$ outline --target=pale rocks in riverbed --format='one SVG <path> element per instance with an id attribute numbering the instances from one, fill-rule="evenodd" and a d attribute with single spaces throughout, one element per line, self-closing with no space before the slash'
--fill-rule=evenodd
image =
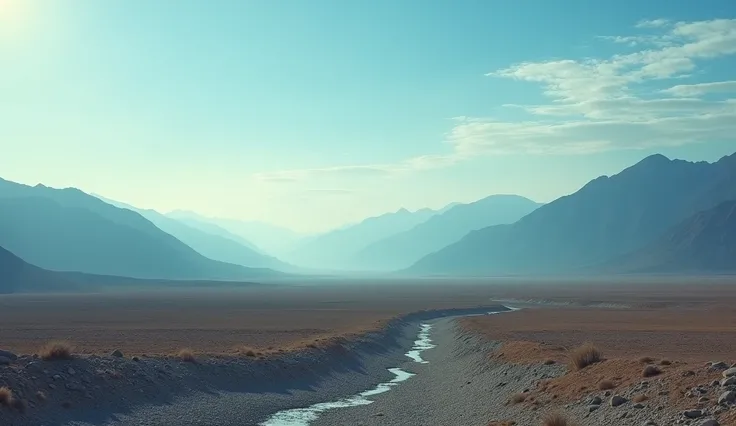
<path id="1" fill-rule="evenodd" d="M 736 385 L 736 376 L 732 376 L 732 377 L 725 378 L 720 381 L 720 385 L 723 387 L 734 385 Z"/>
<path id="2" fill-rule="evenodd" d="M 721 373 L 724 378 L 730 378 L 728 377 L 736 376 L 736 368 L 732 367 L 732 368 L 727 369 Z"/>
<path id="3" fill-rule="evenodd" d="M 720 395 L 718 399 L 718 403 L 721 404 L 733 403 L 736 399 L 736 392 L 732 391 L 726 391 Z"/>

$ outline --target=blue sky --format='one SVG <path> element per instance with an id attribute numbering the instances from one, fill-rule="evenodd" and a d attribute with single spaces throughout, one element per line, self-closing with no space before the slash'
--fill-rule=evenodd
<path id="1" fill-rule="evenodd" d="M 593 177 L 615 173 L 655 151 L 676 158 L 713 161 L 736 150 L 736 1 L 635 1 L 543 0 L 514 3 L 493 0 L 461 1 L 378 0 L 369 2 L 333 0 L 230 1 L 118 0 L 0 0 L 0 177 L 59 187 L 73 186 L 145 208 L 194 210 L 207 215 L 267 221 L 309 233 L 400 208 L 440 207 L 454 201 L 470 201 L 496 193 L 515 193 L 546 202 L 576 190 Z"/>

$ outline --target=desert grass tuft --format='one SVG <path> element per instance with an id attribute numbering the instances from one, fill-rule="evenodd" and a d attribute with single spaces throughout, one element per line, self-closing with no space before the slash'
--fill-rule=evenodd
<path id="1" fill-rule="evenodd" d="M 601 361 L 602 359 L 602 354 L 598 348 L 591 343 L 586 343 L 571 351 L 570 356 L 571 363 L 574 368 L 578 370 L 582 369 L 588 366 Z"/>
<path id="2" fill-rule="evenodd" d="M 648 378 L 649 377 L 653 377 L 658 375 L 662 372 L 657 366 L 653 365 L 648 365 L 643 369 L 642 373 L 642 377 Z"/>
<path id="3" fill-rule="evenodd" d="M 527 395 L 523 393 L 516 393 L 510 397 L 509 402 L 511 404 L 517 404 L 522 403 L 527 400 Z"/>
<path id="4" fill-rule="evenodd" d="M 599 382 L 597 386 L 599 390 L 610 390 L 615 388 L 616 386 L 615 382 L 605 379 L 600 382 Z"/>
<path id="5" fill-rule="evenodd" d="M 0 387 L 0 405 L 7 407 L 11 407 L 13 403 L 13 394 L 12 390 L 7 387 Z"/>
<path id="6" fill-rule="evenodd" d="M 73 358 L 73 348 L 70 343 L 63 341 L 52 341 L 43 346 L 39 351 L 38 356 L 45 361 L 49 361 L 68 360 Z"/>
<path id="7" fill-rule="evenodd" d="M 187 348 L 182 348 L 177 354 L 177 356 L 181 361 L 194 363 L 195 361 L 196 363 L 196 358 L 194 353 L 191 349 Z"/>
<path id="8" fill-rule="evenodd" d="M 573 424 L 569 421 L 565 415 L 560 412 L 552 412 L 545 415 L 542 420 L 542 426 L 573 426 Z"/>
<path id="9" fill-rule="evenodd" d="M 633 397 L 632 400 L 635 403 L 640 403 L 648 400 L 649 399 L 647 395 L 643 394 L 638 394 Z"/>

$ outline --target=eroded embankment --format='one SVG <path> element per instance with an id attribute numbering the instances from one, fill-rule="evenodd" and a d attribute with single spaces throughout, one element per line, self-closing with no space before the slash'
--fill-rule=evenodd
<path id="1" fill-rule="evenodd" d="M 192 362 L 162 357 L 143 357 L 137 359 L 91 356 L 59 361 L 42 361 L 29 356 L 22 356 L 7 366 L 0 367 L 0 387 L 6 386 L 13 391 L 15 399 L 25 401 L 26 411 L 0 406 L 0 425 L 66 424 L 194 424 L 245 425 L 256 424 L 275 412 L 349 396 L 391 379 L 389 368 L 406 359 L 405 353 L 413 344 L 422 321 L 448 316 L 464 315 L 507 309 L 497 305 L 462 309 L 453 309 L 415 312 L 390 320 L 381 328 L 350 339 L 334 339 L 325 346 L 278 354 L 262 359 L 247 357 L 204 357 Z"/>

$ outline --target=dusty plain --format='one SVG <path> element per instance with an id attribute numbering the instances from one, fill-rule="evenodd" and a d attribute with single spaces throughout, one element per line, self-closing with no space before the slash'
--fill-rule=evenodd
<path id="1" fill-rule="evenodd" d="M 362 280 L 325 280 L 302 283 L 271 283 L 243 288 L 196 289 L 85 294 L 24 294 L 0 296 L 0 340 L 2 347 L 20 353 L 31 353 L 48 340 L 66 340 L 74 345 L 77 353 L 107 354 L 116 348 L 130 354 L 165 354 L 187 347 L 201 353 L 228 353 L 243 345 L 265 350 L 298 346 L 336 335 L 347 335 L 378 327 L 388 319 L 404 313 L 427 309 L 469 307 L 486 304 L 495 299 L 521 302 L 570 303 L 574 305 L 526 310 L 508 317 L 495 318 L 486 325 L 480 320 L 469 319 L 466 323 L 496 339 L 532 341 L 568 346 L 592 339 L 612 354 L 636 353 L 686 359 L 711 358 L 733 353 L 736 331 L 736 277 L 615 277 L 611 278 L 559 278 L 542 280 L 514 278 L 482 279 Z M 633 308 L 629 309 L 601 309 L 600 305 Z"/>

